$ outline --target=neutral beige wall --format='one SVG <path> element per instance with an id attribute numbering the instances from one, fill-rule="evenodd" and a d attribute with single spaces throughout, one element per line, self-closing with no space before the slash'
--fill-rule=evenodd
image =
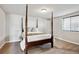
<path id="1" fill-rule="evenodd" d="M 5 44 L 6 38 L 7 40 L 6 28 L 6 15 L 4 11 L 0 8 L 0 47 Z"/>
<path id="2" fill-rule="evenodd" d="M 6 17 L 4 12 L 0 7 L 0 40 L 3 40 L 4 39 L 6 35 L 5 36 L 6 30 L 5 26 L 6 24 L 5 20 L 6 22 L 5 17 Z"/>
<path id="3" fill-rule="evenodd" d="M 77 44 L 79 44 L 79 32 L 71 32 L 63 31 L 62 28 L 62 22 L 61 18 L 55 18 L 54 21 L 54 37 L 57 38 L 70 42 Z"/>

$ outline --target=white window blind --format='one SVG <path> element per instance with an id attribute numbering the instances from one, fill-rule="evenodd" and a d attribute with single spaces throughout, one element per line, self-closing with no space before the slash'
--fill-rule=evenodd
<path id="1" fill-rule="evenodd" d="M 62 24 L 63 27 L 62 28 L 63 30 L 68 31 L 79 31 L 79 16 L 74 16 L 76 17 L 71 17 L 63 19 Z"/>
<path id="2" fill-rule="evenodd" d="M 64 19 L 63 20 L 63 30 L 68 30 L 69 32 L 70 28 L 70 18 L 66 18 Z"/>
<path id="3" fill-rule="evenodd" d="M 77 17 L 71 17 L 71 31 L 79 31 L 79 16 L 75 16 Z"/>

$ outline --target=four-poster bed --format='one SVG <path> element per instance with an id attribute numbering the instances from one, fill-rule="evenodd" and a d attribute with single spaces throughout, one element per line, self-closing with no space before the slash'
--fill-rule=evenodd
<path id="1" fill-rule="evenodd" d="M 25 49 L 24 50 L 26 54 L 28 53 L 28 50 L 30 47 L 37 46 L 37 45 L 41 45 L 46 43 L 51 43 L 51 47 L 53 47 L 53 13 L 52 13 L 52 17 L 51 17 L 51 34 L 45 34 L 46 33 L 36 32 L 36 33 L 29 33 L 27 32 L 27 21 L 28 21 L 28 5 L 26 5 L 26 19 L 25 19 Z M 28 40 L 28 39 L 30 39 Z M 29 40 L 31 40 L 29 41 Z M 38 26 L 37 26 L 38 27 Z M 33 40 L 32 39 L 33 39 Z"/>
<path id="2" fill-rule="evenodd" d="M 33 35 L 27 36 L 29 40 L 28 40 L 27 44 L 28 46 L 27 47 L 29 48 L 33 46 L 40 45 L 51 42 L 51 35 L 49 34 L 40 34 L 36 35 Z"/>

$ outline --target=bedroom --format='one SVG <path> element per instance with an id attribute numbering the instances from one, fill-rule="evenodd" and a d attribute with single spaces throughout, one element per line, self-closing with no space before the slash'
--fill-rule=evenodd
<path id="1" fill-rule="evenodd" d="M 36 42 L 35 42 L 31 45 L 28 43 L 29 46 L 33 45 L 33 44 L 35 45 L 39 45 L 40 46 L 38 46 L 28 49 L 29 53 L 38 53 L 36 54 L 41 53 L 41 54 L 46 53 L 47 55 L 47 53 L 51 54 L 58 53 L 64 54 L 62 53 L 79 53 L 78 51 L 79 47 L 78 44 L 79 46 L 79 40 L 78 40 L 79 38 L 78 33 L 79 35 L 78 30 L 78 24 L 76 25 L 73 25 L 73 22 L 76 22 L 77 24 L 78 19 L 78 17 L 76 18 L 74 18 L 72 16 L 76 15 L 78 16 L 79 14 L 79 8 L 77 3 L 77 5 L 71 4 L 72 5 L 66 4 L 68 5 L 62 4 L 40 4 L 42 5 L 38 4 L 37 5 L 33 4 L 28 4 L 28 7 L 27 9 L 25 4 L 1 4 L 0 7 L 2 11 L 1 13 L 0 13 L 3 20 L 5 20 L 0 22 L 4 24 L 3 27 L 5 27 L 1 29 L 1 32 L 4 32 L 0 35 L 3 35 L 3 38 L 0 39 L 3 39 L 0 44 L 1 44 L 5 45 L 3 46 L 0 52 L 2 53 L 7 53 L 9 53 L 9 52 L 4 52 L 4 51 L 10 49 L 10 47 L 6 48 L 6 49 L 4 48 L 6 44 L 6 42 L 11 44 L 12 43 L 14 45 L 13 43 L 19 42 L 19 48 L 18 48 L 16 49 L 16 48 L 16 47 L 12 49 L 15 49 L 16 51 L 11 51 L 10 52 L 11 53 L 18 53 L 20 52 L 15 52 L 18 51 L 17 50 L 18 49 L 22 49 L 22 52 L 24 52 L 25 44 L 26 44 L 24 39 L 25 39 L 26 36 L 24 35 L 27 35 L 27 41 L 34 41 L 35 40 L 39 41 L 35 38 L 38 38 L 38 36 L 40 41 L 41 39 L 42 38 L 43 40 L 46 39 L 50 39 L 51 37 L 51 33 L 53 34 L 53 38 L 54 42 L 53 40 L 54 47 L 52 49 L 51 46 L 52 42 L 51 40 L 43 41 L 42 42 L 45 43 L 51 42 L 51 44 L 40 45 L 38 44 L 39 43 L 35 44 Z M 66 21 L 63 21 L 61 20 L 63 19 L 66 20 L 64 18 L 66 18 L 68 19 L 68 21 L 66 22 L 70 22 L 69 19 L 71 18 L 73 18 L 73 19 L 77 19 L 77 21 L 72 21 L 72 29 L 70 30 L 69 24 L 71 23 L 65 23 Z M 28 32 L 27 33 L 33 36 L 28 36 L 25 32 L 28 28 Z M 28 22 L 27 23 L 27 29 L 24 27 L 26 27 L 25 24 L 26 18 Z M 52 18 L 53 22 L 52 24 L 51 20 Z M 53 33 L 51 32 L 53 29 Z M 0 26 L 1 27 L 3 26 L 2 25 Z M 44 34 L 45 32 L 46 34 L 46 35 Z M 70 17 L 70 18 L 67 18 L 68 17 Z M 52 30 L 50 29 L 53 28 Z M 7 34 L 5 35 L 2 34 Z M 31 40 L 28 39 L 33 39 Z M 26 10 L 28 9 L 28 11 Z M 53 14 L 52 12 L 53 10 Z M 76 28 L 74 27 L 76 26 Z M 41 37 L 39 36 L 43 36 Z M 27 14 L 26 12 L 27 11 Z M 6 30 L 3 30 L 4 29 Z M 35 35 L 37 36 L 34 36 Z M 71 35 L 73 36 L 70 36 Z M 20 46 L 21 45 L 23 46 Z M 66 49 L 68 50 L 65 50 Z M 73 51 L 70 51 L 71 50 Z M 2 52 L 1 51 L 3 51 L 3 52 Z M 76 51 L 78 52 L 75 52 Z"/>

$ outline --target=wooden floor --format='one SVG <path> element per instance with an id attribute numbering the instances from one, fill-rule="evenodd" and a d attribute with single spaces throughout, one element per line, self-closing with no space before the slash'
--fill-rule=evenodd
<path id="1" fill-rule="evenodd" d="M 21 50 L 19 42 L 15 42 L 11 43 L 8 43 L 4 45 L 2 49 L 0 49 L 0 54 L 21 54 L 25 53 Z"/>
<path id="2" fill-rule="evenodd" d="M 77 52 L 64 49 L 61 49 L 56 47 L 52 48 L 41 47 L 37 47 L 29 50 L 29 54 L 79 54 Z"/>
<path id="3" fill-rule="evenodd" d="M 33 47 L 29 49 L 29 54 L 78 54 L 79 52 L 79 45 L 77 45 L 70 43 L 57 39 L 56 39 L 54 43 L 54 49 L 53 47 L 52 49 L 50 44 L 47 44 L 39 46 Z M 15 42 L 13 43 L 8 43 L 4 45 L 2 49 L 0 49 L 0 54 L 23 54 L 25 53 L 21 50 L 20 46 L 20 42 Z"/>
<path id="4" fill-rule="evenodd" d="M 79 45 L 78 45 L 64 41 L 63 40 L 55 39 L 55 41 L 54 45 L 59 48 L 68 50 L 77 52 L 78 54 L 79 52 Z"/>

